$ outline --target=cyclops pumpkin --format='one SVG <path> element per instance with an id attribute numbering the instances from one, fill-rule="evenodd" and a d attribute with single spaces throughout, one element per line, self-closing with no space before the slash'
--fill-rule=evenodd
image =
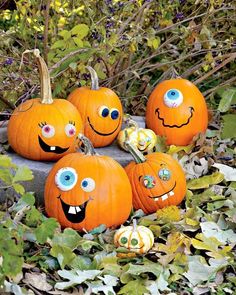
<path id="1" fill-rule="evenodd" d="M 164 136 L 167 138 L 167 144 L 182 145 L 188 145 L 192 140 L 195 135 L 201 132 L 205 132 L 208 124 L 208 116 L 207 107 L 203 96 L 196 86 L 189 81 L 184 79 L 174 79 L 161 82 L 152 92 L 147 104 L 146 115 L 146 121 L 148 128 L 152 129 L 156 134 Z"/>
<path id="2" fill-rule="evenodd" d="M 117 226 L 123 223 L 128 218 L 132 205 L 132 192 L 129 180 L 123 168 L 114 160 L 110 157 L 96 154 L 88 139 L 80 135 L 80 137 L 85 147 L 85 154 L 77 153 L 73 153 L 66 156 L 59 160 L 54 166 L 50 172 L 46 181 L 45 192 L 45 206 L 47 214 L 51 217 L 56 217 L 63 227 L 70 227 L 82 231 L 83 229 L 90 230 L 104 223 L 108 227 Z"/>
<path id="3" fill-rule="evenodd" d="M 184 173 L 178 162 L 169 155 L 162 153 L 152 153 L 144 157 L 133 145 L 127 142 L 127 146 L 135 160 L 127 165 L 125 169 L 130 180 L 133 193 L 133 205 L 135 209 L 141 209 L 146 213 L 152 213 L 159 209 L 167 206 L 180 204 L 186 193 L 186 181 Z"/>
<path id="4" fill-rule="evenodd" d="M 35 160 L 41 160 L 54 161 L 71 152 L 75 152 L 76 148 L 76 137 L 78 133 L 82 131 L 82 119 L 77 109 L 69 102 L 63 99 L 57 99 L 53 100 L 52 97 L 49 73 L 46 64 L 40 55 L 39 50 L 35 49 L 33 52 L 37 59 L 40 75 L 41 98 L 37 98 L 28 100 L 15 109 L 9 121 L 8 128 L 8 139 L 11 146 L 17 153 L 24 157 Z"/>
<path id="5" fill-rule="evenodd" d="M 121 103 L 118 96 L 110 89 L 105 87 L 99 87 L 98 82 L 98 78 L 96 73 L 94 69 L 88 66 L 91 76 L 91 90 L 87 87 L 81 87 L 76 89 L 68 96 L 68 100 L 76 106 L 80 113 L 85 127 L 84 134 L 91 140 L 94 147 L 101 147 L 109 145 L 115 139 L 121 128 L 123 112 Z"/>

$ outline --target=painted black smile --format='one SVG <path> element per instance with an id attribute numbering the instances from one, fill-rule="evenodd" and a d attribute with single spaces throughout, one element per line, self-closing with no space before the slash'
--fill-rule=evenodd
<path id="1" fill-rule="evenodd" d="M 86 208 L 88 204 L 88 202 L 92 199 L 90 198 L 82 204 L 80 205 L 70 205 L 66 203 L 61 199 L 61 195 L 59 195 L 58 198 L 60 199 L 63 210 L 64 213 L 68 221 L 72 222 L 73 223 L 78 223 L 82 222 L 85 218 Z"/>
<path id="2" fill-rule="evenodd" d="M 142 149 L 138 147 L 138 150 L 142 152 L 146 150 L 144 149 L 147 149 L 151 144 L 150 142 L 147 146 Z"/>
<path id="3" fill-rule="evenodd" d="M 118 128 L 120 124 L 120 119 L 119 122 L 116 128 L 112 132 L 108 133 L 102 133 L 96 130 L 92 124 L 91 123 L 89 117 L 87 117 L 87 121 L 88 119 L 89 124 L 93 131 L 99 135 L 104 136 L 108 136 L 113 134 Z"/>
<path id="4" fill-rule="evenodd" d="M 158 119 L 162 121 L 162 125 L 165 127 L 174 128 L 180 128 L 186 125 L 188 125 L 193 115 L 194 109 L 193 107 L 189 107 L 190 113 L 190 115 L 187 121 L 187 122 L 184 123 L 180 125 L 171 125 L 165 124 L 164 120 L 165 119 L 160 117 L 159 109 L 158 107 L 155 111 L 155 115 L 156 114 L 158 115 Z"/>
<path id="5" fill-rule="evenodd" d="M 176 180 L 175 183 L 173 187 L 171 187 L 173 188 L 168 191 L 160 195 L 152 197 L 150 196 L 147 196 L 152 199 L 160 198 L 165 195 L 169 193 L 175 189 L 176 185 Z"/>
<path id="6" fill-rule="evenodd" d="M 43 151 L 48 152 L 59 154 L 61 154 L 65 152 L 69 149 L 69 147 L 67 148 L 62 148 L 58 146 L 50 146 L 44 142 L 40 136 L 38 136 L 38 138 L 39 144 Z"/>

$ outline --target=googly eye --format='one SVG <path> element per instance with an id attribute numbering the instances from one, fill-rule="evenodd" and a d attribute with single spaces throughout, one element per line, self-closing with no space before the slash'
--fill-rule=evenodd
<path id="1" fill-rule="evenodd" d="M 151 138 L 150 137 L 146 137 L 146 142 L 149 142 L 147 143 L 151 142 Z"/>
<path id="2" fill-rule="evenodd" d="M 167 91 L 164 96 L 164 102 L 167 107 L 174 108 L 178 107 L 183 101 L 183 96 L 181 92 L 179 90 L 175 89 L 171 89 Z"/>
<path id="3" fill-rule="evenodd" d="M 95 181 L 91 178 L 84 178 L 81 182 L 81 188 L 86 192 L 90 192 L 94 190 L 95 188 Z"/>
<path id="4" fill-rule="evenodd" d="M 159 169 L 158 175 L 160 179 L 164 181 L 168 181 L 171 177 L 171 172 L 167 169 L 161 169 L 160 171 Z"/>
<path id="5" fill-rule="evenodd" d="M 119 111 L 117 109 L 113 108 L 114 109 L 111 109 L 110 113 L 110 117 L 114 120 L 116 120 L 119 116 Z"/>
<path id="6" fill-rule="evenodd" d="M 98 111 L 99 115 L 99 116 L 104 118 L 108 116 L 109 115 L 109 111 L 108 107 L 103 105 L 103 106 L 100 107 Z"/>
<path id="7" fill-rule="evenodd" d="M 155 187 L 156 183 L 155 178 L 153 176 L 145 175 L 143 178 L 143 183 L 144 187 L 150 189 L 154 187 Z"/>
<path id="8" fill-rule="evenodd" d="M 131 240 L 131 244 L 132 246 L 136 246 L 138 244 L 138 240 L 134 238 L 132 239 Z"/>
<path id="9" fill-rule="evenodd" d="M 40 132 L 42 132 L 42 136 L 47 137 L 45 138 L 50 138 L 54 136 L 55 134 L 55 128 L 51 125 L 47 124 L 42 127 L 42 131 Z"/>
<path id="10" fill-rule="evenodd" d="M 73 137 L 76 133 L 76 129 L 74 125 L 70 123 L 66 125 L 65 128 L 65 132 L 68 137 Z"/>
<path id="11" fill-rule="evenodd" d="M 68 191 L 70 190 L 76 185 L 78 177 L 76 172 L 75 169 L 74 169 L 70 167 L 67 167 L 59 169 L 55 176 L 55 182 L 58 188 L 62 190 L 63 191 Z"/>
<path id="12" fill-rule="evenodd" d="M 125 237 L 122 237 L 120 240 L 121 245 L 122 244 L 126 244 L 128 241 L 129 240 Z"/>

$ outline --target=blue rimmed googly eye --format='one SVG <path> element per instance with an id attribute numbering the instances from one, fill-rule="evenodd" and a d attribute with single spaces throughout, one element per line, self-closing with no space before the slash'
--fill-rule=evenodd
<path id="1" fill-rule="evenodd" d="M 143 178 L 143 183 L 144 187 L 150 189 L 154 187 L 155 187 L 156 183 L 155 179 L 154 177 L 149 175 L 145 175 Z"/>
<path id="2" fill-rule="evenodd" d="M 75 170 L 76 169 L 74 169 L 70 167 L 67 167 L 59 169 L 55 176 L 55 182 L 58 188 L 63 191 L 67 191 L 72 189 L 76 184 L 77 182 L 78 176 Z"/>
<path id="3" fill-rule="evenodd" d="M 164 96 L 164 102 L 167 107 L 174 108 L 179 106 L 183 101 L 183 97 L 182 92 L 176 89 L 171 89 L 167 91 Z"/>
<path id="4" fill-rule="evenodd" d="M 168 169 L 164 168 L 165 169 L 160 169 L 158 173 L 159 178 L 164 181 L 168 181 L 171 177 L 171 173 Z"/>
<path id="5" fill-rule="evenodd" d="M 108 116 L 109 114 L 109 108 L 108 107 L 103 105 L 104 106 L 99 107 L 98 114 L 99 112 L 99 116 L 104 118 Z"/>
<path id="6" fill-rule="evenodd" d="M 90 192 L 94 190 L 95 188 L 95 181 L 91 178 L 84 178 L 81 182 L 81 188 L 86 192 Z"/>
<path id="7" fill-rule="evenodd" d="M 110 117 L 114 120 L 116 120 L 119 116 L 119 111 L 117 109 L 113 108 L 112 108 L 110 112 Z"/>

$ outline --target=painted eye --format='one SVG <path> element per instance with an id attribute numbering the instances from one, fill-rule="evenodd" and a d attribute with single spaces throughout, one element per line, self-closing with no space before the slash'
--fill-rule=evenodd
<path id="1" fill-rule="evenodd" d="M 138 244 L 138 240 L 134 238 L 132 239 L 131 240 L 131 244 L 132 246 L 136 246 Z"/>
<path id="2" fill-rule="evenodd" d="M 150 137 L 146 137 L 146 140 L 148 143 L 151 142 L 151 138 Z"/>
<path id="3" fill-rule="evenodd" d="M 54 136 L 55 134 L 55 128 L 51 125 L 47 124 L 42 127 L 42 131 L 41 131 L 43 136 L 47 138 L 50 138 Z"/>
<path id="4" fill-rule="evenodd" d="M 144 187 L 149 189 L 153 188 L 156 184 L 155 178 L 153 176 L 145 175 L 143 178 L 143 183 Z"/>
<path id="5" fill-rule="evenodd" d="M 113 108 L 114 109 L 111 109 L 110 113 L 110 117 L 114 120 L 116 120 L 119 116 L 119 111 L 118 110 Z"/>
<path id="6" fill-rule="evenodd" d="M 122 244 L 126 244 L 128 241 L 129 240 L 125 237 L 122 237 L 120 240 L 121 245 Z"/>
<path id="7" fill-rule="evenodd" d="M 160 179 L 164 181 L 168 181 L 169 180 L 171 176 L 171 172 L 167 169 L 161 169 L 160 171 L 159 169 L 158 175 Z"/>
<path id="8" fill-rule="evenodd" d="M 91 178 L 84 178 L 81 182 L 81 188 L 86 192 L 90 192 L 94 190 L 95 188 L 95 181 Z"/>
<path id="9" fill-rule="evenodd" d="M 183 96 L 181 92 L 179 90 L 175 89 L 171 89 L 167 91 L 164 96 L 164 102 L 167 107 L 174 108 L 178 107 L 183 101 Z"/>
<path id="10" fill-rule="evenodd" d="M 62 191 L 66 191 L 70 190 L 76 185 L 78 177 L 76 172 L 75 169 L 74 169 L 70 167 L 67 167 L 59 169 L 55 176 L 55 182 L 58 188 L 62 190 Z"/>
<path id="11" fill-rule="evenodd" d="M 98 114 L 99 112 L 99 116 L 104 117 L 104 118 L 108 116 L 109 114 L 109 110 L 107 106 L 101 106 L 99 109 Z"/>
<path id="12" fill-rule="evenodd" d="M 76 133 L 76 129 L 74 125 L 70 123 L 66 125 L 65 128 L 65 132 L 68 137 L 73 137 Z"/>

